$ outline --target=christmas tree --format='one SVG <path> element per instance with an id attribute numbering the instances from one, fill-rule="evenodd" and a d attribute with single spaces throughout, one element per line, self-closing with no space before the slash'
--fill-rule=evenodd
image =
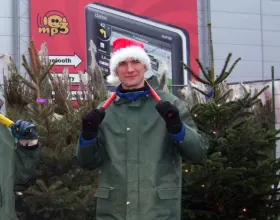
<path id="1" fill-rule="evenodd" d="M 45 43 L 41 46 L 41 50 L 38 53 L 33 42 L 31 42 L 29 52 L 31 57 L 29 63 L 24 55 L 22 56 L 23 64 L 27 74 L 23 75 L 19 73 L 11 58 L 9 65 L 9 75 L 5 80 L 4 91 L 4 95 L 7 105 L 7 114 L 9 118 L 15 121 L 21 119 L 33 122 L 38 128 L 39 138 L 42 148 L 40 163 L 38 169 L 37 176 L 26 185 L 22 186 L 16 186 L 15 190 L 17 194 L 17 208 L 19 219 L 51 219 L 55 220 L 64 219 L 82 220 L 93 219 L 95 215 L 95 201 L 94 196 L 98 175 L 98 170 L 92 171 L 81 169 L 77 163 L 74 156 L 77 143 L 81 128 L 81 117 L 91 109 L 96 107 L 101 102 L 108 98 L 108 93 L 105 86 L 101 72 L 95 61 L 94 46 L 93 42 L 91 42 L 92 61 L 86 73 L 80 73 L 79 94 L 73 95 L 71 92 L 72 85 L 66 68 L 63 74 L 52 74 L 51 70 L 55 63 L 51 63 L 48 58 L 48 51 Z"/>
<path id="2" fill-rule="evenodd" d="M 201 164 L 192 164 L 184 163 L 182 207 L 182 219 L 196 219 L 225 220 L 248 219 L 252 220 L 277 219 L 280 215 L 280 205 L 279 196 L 280 192 L 279 181 L 280 160 L 271 157 L 270 153 L 276 146 L 276 135 L 280 133 L 274 129 L 274 124 L 268 124 L 269 120 L 261 120 L 260 112 L 263 108 L 269 115 L 273 112 L 266 110 L 271 109 L 260 105 L 259 95 L 268 87 L 263 88 L 258 94 L 245 93 L 244 97 L 234 100 L 229 97 L 234 91 L 224 86 L 225 81 L 233 71 L 240 58 L 238 59 L 228 68 L 232 54 L 230 53 L 225 60 L 225 64 L 220 73 L 216 77 L 216 71 L 214 67 L 214 56 L 211 33 L 211 25 L 209 24 L 210 41 L 211 45 L 212 68 L 208 72 L 197 58 L 197 62 L 204 77 L 199 77 L 191 68 L 184 64 L 184 66 L 196 79 L 198 84 L 203 84 L 207 90 L 203 90 L 196 87 L 194 90 L 205 96 L 207 101 L 203 103 L 196 103 L 189 109 L 199 129 L 208 137 L 209 145 L 205 161 Z"/>

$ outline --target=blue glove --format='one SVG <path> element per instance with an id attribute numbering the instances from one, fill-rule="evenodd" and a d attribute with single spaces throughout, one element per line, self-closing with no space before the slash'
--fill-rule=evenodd
<path id="1" fill-rule="evenodd" d="M 12 134 L 15 138 L 17 138 L 22 146 L 33 146 L 38 144 L 38 133 L 37 129 L 35 125 L 29 122 L 21 120 L 18 120 L 17 122 L 13 124 L 11 128 Z"/>

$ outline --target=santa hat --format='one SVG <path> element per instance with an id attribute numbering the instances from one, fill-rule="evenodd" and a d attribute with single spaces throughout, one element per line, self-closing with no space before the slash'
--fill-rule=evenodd
<path id="1" fill-rule="evenodd" d="M 107 81 L 109 84 L 116 85 L 120 84 L 120 81 L 116 74 L 116 69 L 119 63 L 126 60 L 126 59 L 130 58 L 139 60 L 141 63 L 145 65 L 147 70 L 145 74 L 145 78 L 147 78 L 151 77 L 151 72 L 149 71 L 151 68 L 150 59 L 147 53 L 145 52 L 143 44 L 129 39 L 123 38 L 117 38 L 113 43 L 113 53 L 110 60 L 110 74 L 107 78 Z"/>

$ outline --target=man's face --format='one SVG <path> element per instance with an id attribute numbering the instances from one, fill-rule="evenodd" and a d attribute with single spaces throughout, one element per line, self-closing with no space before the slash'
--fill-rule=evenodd
<path id="1" fill-rule="evenodd" d="M 127 89 L 140 88 L 144 86 L 144 77 L 146 70 L 146 68 L 144 64 L 140 63 L 140 61 L 135 59 L 128 59 L 118 64 L 116 71 L 116 73 L 120 80 L 124 89 Z"/>

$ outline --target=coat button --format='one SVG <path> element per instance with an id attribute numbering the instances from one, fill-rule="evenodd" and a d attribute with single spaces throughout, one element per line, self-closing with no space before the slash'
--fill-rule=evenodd
<path id="1" fill-rule="evenodd" d="M 129 129 L 131 128 L 127 128 L 127 131 L 131 130 Z"/>
<path id="2" fill-rule="evenodd" d="M 127 201 L 127 205 L 131 204 L 129 203 L 131 202 Z"/>

